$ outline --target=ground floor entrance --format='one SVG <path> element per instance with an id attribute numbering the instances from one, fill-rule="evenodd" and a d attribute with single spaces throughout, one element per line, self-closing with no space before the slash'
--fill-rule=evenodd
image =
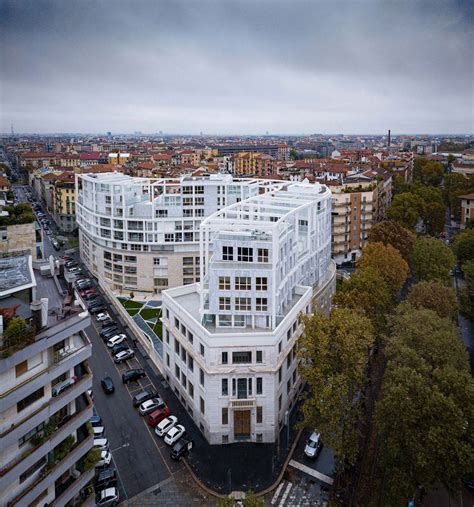
<path id="1" fill-rule="evenodd" d="M 250 438 L 251 430 L 251 410 L 234 410 L 234 439 L 246 439 Z"/>

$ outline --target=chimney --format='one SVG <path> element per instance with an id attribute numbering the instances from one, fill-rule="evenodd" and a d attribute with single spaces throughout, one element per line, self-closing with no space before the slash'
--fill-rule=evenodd
<path id="1" fill-rule="evenodd" d="M 389 128 L 388 133 L 388 137 L 387 146 L 390 147 L 391 143 L 391 131 Z"/>
<path id="2" fill-rule="evenodd" d="M 37 332 L 47 325 L 48 315 L 48 298 L 42 298 L 39 300 L 35 300 L 30 303 L 30 308 L 32 312 L 31 324 L 34 326 Z"/>

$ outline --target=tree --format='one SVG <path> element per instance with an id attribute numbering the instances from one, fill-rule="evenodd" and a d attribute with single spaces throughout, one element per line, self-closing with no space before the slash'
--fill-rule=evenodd
<path id="1" fill-rule="evenodd" d="M 379 440 L 382 444 L 380 455 L 385 479 L 384 490 L 386 505 L 400 505 L 410 499 L 419 485 L 428 489 L 441 482 L 451 493 L 460 491 L 463 474 L 472 469 L 474 457 L 472 431 L 474 420 L 474 383 L 469 371 L 467 354 L 457 335 L 456 329 L 451 321 L 439 317 L 435 312 L 425 309 L 415 309 L 409 305 L 402 305 L 392 324 L 392 332 L 386 348 L 387 364 L 383 379 L 381 396 L 376 405 L 375 422 Z"/>
<path id="2" fill-rule="evenodd" d="M 460 296 L 460 301 L 461 313 L 474 323 L 474 260 L 464 262 L 462 266 L 463 271 L 465 280 L 465 288 L 461 289 L 459 296 Z"/>
<path id="3" fill-rule="evenodd" d="M 462 264 L 470 260 L 474 260 L 474 229 L 468 228 L 470 229 L 466 229 L 457 235 L 453 243 L 453 249 L 458 260 Z"/>
<path id="4" fill-rule="evenodd" d="M 380 242 L 386 245 L 390 245 L 397 249 L 405 260 L 408 261 L 412 252 L 415 243 L 416 237 L 411 231 L 401 226 L 398 222 L 391 220 L 385 220 L 375 225 L 369 230 L 368 241 L 372 243 Z"/>
<path id="5" fill-rule="evenodd" d="M 454 265 L 456 260 L 450 248 L 445 245 L 442 241 L 429 236 L 417 238 L 414 248 L 412 258 L 412 268 L 414 273 L 422 280 L 434 280 L 447 281 L 450 271 Z"/>
<path id="6" fill-rule="evenodd" d="M 345 308 L 335 308 L 329 318 L 319 315 L 304 318 L 305 331 L 299 343 L 299 354 L 302 360 L 300 368 L 303 381 L 308 383 L 311 393 L 303 402 L 304 425 L 319 430 L 322 439 L 337 455 L 341 463 L 347 462 L 354 463 L 357 452 L 357 424 L 362 414 L 362 393 L 366 380 L 365 374 L 368 361 L 368 352 L 374 342 L 373 328 L 369 319 L 359 311 Z"/>
<path id="7" fill-rule="evenodd" d="M 460 220 L 461 213 L 460 200 L 459 196 L 468 193 L 474 192 L 474 176 L 465 177 L 464 175 L 456 173 L 452 173 L 445 176 L 444 183 L 445 200 L 451 209 L 451 212 L 456 220 Z"/>
<path id="8" fill-rule="evenodd" d="M 428 185 L 439 186 L 443 178 L 444 172 L 444 167 L 442 163 L 433 161 L 429 161 L 424 164 L 421 170 L 421 180 L 424 184 Z"/>
<path id="9" fill-rule="evenodd" d="M 409 268 L 407 262 L 404 260 L 399 251 L 390 245 L 386 245 L 380 243 L 370 243 L 363 248 L 362 254 L 357 263 L 358 268 L 363 269 L 370 268 L 377 272 L 386 283 L 392 295 L 396 296 L 404 284 L 409 274 Z"/>
<path id="10" fill-rule="evenodd" d="M 450 154 L 449 154 L 447 158 L 448 165 L 449 164 L 450 164 L 456 160 L 456 157 L 454 155 Z"/>
<path id="11" fill-rule="evenodd" d="M 411 192 L 417 195 L 422 198 L 425 204 L 432 203 L 436 202 L 440 204 L 444 204 L 443 191 L 439 188 L 418 183 L 412 185 Z"/>
<path id="12" fill-rule="evenodd" d="M 427 234 L 434 236 L 438 236 L 443 231 L 446 220 L 446 208 L 444 205 L 437 202 L 431 202 L 426 204 L 425 211 L 423 215 L 423 218 Z"/>
<path id="13" fill-rule="evenodd" d="M 336 293 L 333 303 L 339 307 L 344 307 L 358 309 L 364 312 L 367 317 L 371 319 L 373 324 L 376 329 L 383 329 L 386 321 L 386 315 L 393 305 L 394 301 L 391 293 L 384 279 L 372 268 L 369 267 L 364 269 L 359 269 L 353 274 L 349 280 L 343 283 L 341 291 Z"/>
<path id="14" fill-rule="evenodd" d="M 408 229 L 413 229 L 424 212 L 425 204 L 423 199 L 418 195 L 411 193 L 402 193 L 394 197 L 391 205 L 387 211 L 387 216 L 388 218 L 397 222 L 402 226 Z"/>
<path id="15" fill-rule="evenodd" d="M 454 320 L 457 318 L 459 307 L 455 291 L 450 287 L 444 285 L 438 281 L 424 281 L 416 284 L 411 287 L 407 300 L 414 308 L 422 308 L 429 309 L 437 313 L 439 317 Z"/>

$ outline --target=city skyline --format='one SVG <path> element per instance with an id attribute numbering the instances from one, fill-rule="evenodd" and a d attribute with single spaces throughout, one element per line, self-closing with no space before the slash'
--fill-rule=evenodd
<path id="1" fill-rule="evenodd" d="M 472 11 L 467 2 L 453 0 L 430 2 L 293 2 L 215 2 L 117 3 L 103 2 L 83 2 L 73 5 L 55 1 L 31 2 L 0 1 L 2 72 L 0 89 L 2 109 L 1 132 L 9 133 L 11 124 L 21 133 L 88 132 L 172 132 L 178 135 L 248 135 L 295 135 L 372 132 L 385 133 L 389 127 L 393 133 L 460 134 L 473 132 L 472 68 L 470 64 Z"/>

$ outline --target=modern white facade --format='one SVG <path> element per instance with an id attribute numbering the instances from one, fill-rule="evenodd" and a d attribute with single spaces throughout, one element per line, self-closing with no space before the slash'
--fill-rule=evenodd
<path id="1" fill-rule="evenodd" d="M 239 441 L 276 442 L 287 412 L 294 406 L 301 387 L 298 371 L 297 342 L 302 330 L 299 316 L 313 312 L 313 305 L 328 309 L 334 289 L 334 264 L 331 258 L 331 193 L 326 186 L 318 184 L 280 182 L 271 191 L 228 206 L 203 221 L 200 227 L 201 282 L 163 291 L 163 364 L 159 367 L 210 443 L 219 444 Z"/>
<path id="2" fill-rule="evenodd" d="M 76 216 L 80 231 L 80 243 L 81 257 L 92 273 L 116 291 L 134 290 L 159 294 L 167 288 L 194 283 L 200 281 L 199 252 L 199 227 L 203 219 L 227 206 L 276 188 L 277 182 L 269 180 L 239 180 L 223 174 L 175 179 L 156 179 L 133 177 L 118 173 L 76 174 Z"/>

